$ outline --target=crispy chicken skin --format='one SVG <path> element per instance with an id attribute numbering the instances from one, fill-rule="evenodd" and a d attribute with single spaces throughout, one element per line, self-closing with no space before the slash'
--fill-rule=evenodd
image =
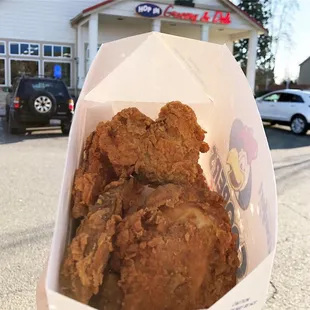
<path id="1" fill-rule="evenodd" d="M 129 108 L 120 112 L 110 121 L 101 126 L 99 143 L 102 152 L 106 153 L 111 163 L 117 174 L 121 176 L 134 174 L 140 180 L 147 184 L 159 185 L 168 183 L 181 184 L 191 184 L 201 182 L 202 176 L 202 170 L 198 164 L 199 152 L 206 153 L 209 148 L 207 144 L 203 142 L 205 133 L 198 124 L 194 111 L 189 107 L 179 102 L 175 101 L 167 104 L 160 111 L 158 119 L 154 122 L 135 108 Z"/>
<path id="2" fill-rule="evenodd" d="M 115 233 L 115 224 L 122 219 L 114 214 L 112 217 L 108 209 L 99 209 L 90 214 L 82 221 L 81 225 L 78 229 L 76 235 L 68 248 L 62 268 L 60 276 L 61 290 L 65 295 L 81 302 L 87 304 L 92 296 L 98 293 L 99 287 L 102 283 L 104 269 L 108 261 L 110 252 L 113 250 L 112 239 Z"/>
<path id="3" fill-rule="evenodd" d="M 79 227 L 76 234 L 67 250 L 61 272 L 61 284 L 63 293 L 68 296 L 87 304 L 93 294 L 97 294 L 102 281 L 104 269 L 106 266 L 109 256 L 113 249 L 112 239 L 115 233 L 115 224 L 120 221 L 123 210 L 128 210 L 133 204 L 136 205 L 141 197 L 139 194 L 143 188 L 134 179 L 126 180 L 123 179 L 113 182 L 106 186 L 103 192 L 99 197 L 97 201 Z"/>
<path id="4" fill-rule="evenodd" d="M 154 121 L 142 113 L 136 108 L 129 108 L 123 110 L 115 115 L 112 120 L 102 124 L 97 130 L 97 133 L 99 137 L 99 144 L 102 152 L 106 153 L 116 172 L 120 176 L 129 176 L 134 170 L 135 164 L 141 155 L 141 140 L 146 136 L 149 126 L 154 123 Z"/>
<path id="5" fill-rule="evenodd" d="M 208 144 L 204 142 L 205 132 L 198 124 L 194 111 L 186 105 L 176 101 L 164 105 L 155 122 L 135 108 L 124 109 L 107 122 L 101 122 L 86 141 L 80 166 L 76 171 L 72 193 L 72 218 L 82 220 L 71 243 L 67 248 L 60 275 L 61 292 L 72 298 L 101 310 L 192 310 L 210 307 L 236 285 L 236 273 L 239 263 L 236 246 L 236 237 L 231 231 L 231 227 L 223 198 L 216 193 L 209 190 L 201 167 L 198 163 L 200 153 L 206 153 L 209 149 Z"/>
<path id="6" fill-rule="evenodd" d="M 123 298 L 123 293 L 119 285 L 119 281 L 120 279 L 119 275 L 108 270 L 105 272 L 103 282 L 98 294 L 91 300 L 90 305 L 95 308 L 99 310 L 121 310 L 122 306 Z"/>
<path id="7" fill-rule="evenodd" d="M 118 179 L 106 154 L 99 149 L 99 137 L 98 133 L 103 124 L 99 124 L 97 130 L 92 133 L 87 139 L 83 153 L 83 157 L 80 165 L 75 174 L 74 183 L 72 193 L 72 216 L 77 219 L 78 218 L 85 217 L 88 213 L 90 206 L 94 204 L 97 199 L 99 194 L 105 186 L 112 181 Z"/>
<path id="8" fill-rule="evenodd" d="M 191 310 L 209 307 L 230 290 L 236 283 L 236 272 L 238 265 L 238 259 L 234 236 L 231 232 L 229 221 L 222 198 L 216 194 L 205 189 L 196 189 L 192 187 L 181 187 L 173 184 L 158 187 L 146 200 L 145 208 L 125 218 L 117 227 L 116 251 L 118 255 L 121 276 L 120 285 L 124 293 L 123 310 L 132 310 L 147 309 L 151 310 L 164 309 L 168 310 L 177 309 Z"/>

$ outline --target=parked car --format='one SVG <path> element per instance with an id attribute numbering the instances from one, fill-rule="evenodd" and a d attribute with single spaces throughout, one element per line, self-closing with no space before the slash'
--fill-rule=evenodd
<path id="1" fill-rule="evenodd" d="M 68 134 L 70 130 L 72 118 L 74 113 L 74 103 L 64 82 L 58 79 L 43 77 L 19 77 L 14 82 L 13 86 L 9 89 L 9 93 L 6 98 L 6 116 L 9 132 L 13 134 L 22 134 L 26 132 L 26 128 L 30 128 L 50 126 L 60 126 L 63 134 Z"/>
<path id="2" fill-rule="evenodd" d="M 290 126 L 293 133 L 299 135 L 303 135 L 307 132 L 310 127 L 310 92 L 301 90 L 291 89 L 281 90 L 272 92 L 256 99 L 257 104 L 261 117 L 263 121 L 271 123 L 271 125 L 277 124 Z"/>

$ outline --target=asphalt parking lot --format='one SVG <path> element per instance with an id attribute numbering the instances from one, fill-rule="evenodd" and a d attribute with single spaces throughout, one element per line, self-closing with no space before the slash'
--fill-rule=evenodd
<path id="1" fill-rule="evenodd" d="M 1 207 L 0 228 L 1 248 L 0 267 L 0 310 L 35 309 L 35 286 L 42 267 L 48 254 L 53 230 L 55 213 L 64 163 L 67 141 L 67 137 L 62 136 L 59 131 L 38 132 L 23 136 L 14 136 L 8 135 L 5 129 L 4 120 L 0 118 L 0 202 Z M 277 253 L 269 293 L 265 310 L 284 310 L 289 309 L 296 310 L 309 309 L 310 301 L 309 287 L 310 281 L 308 266 L 310 266 L 310 240 L 309 235 L 310 213 L 309 191 L 310 185 L 309 175 L 310 167 L 310 136 L 296 137 L 283 128 L 265 128 L 268 138 L 274 163 L 278 188 L 279 204 L 279 232 Z"/>

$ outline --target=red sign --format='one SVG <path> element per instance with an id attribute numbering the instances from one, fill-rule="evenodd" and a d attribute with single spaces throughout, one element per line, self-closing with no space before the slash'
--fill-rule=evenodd
<path id="1" fill-rule="evenodd" d="M 163 16 L 166 17 L 183 20 L 188 20 L 192 22 L 192 23 L 201 22 L 205 23 L 226 24 L 230 24 L 231 22 L 231 18 L 230 12 L 226 12 L 216 11 L 213 16 L 210 16 L 210 12 L 209 11 L 205 11 L 202 16 L 199 14 L 190 13 L 186 12 L 178 12 L 174 7 L 174 5 L 169 5 L 164 11 Z"/>

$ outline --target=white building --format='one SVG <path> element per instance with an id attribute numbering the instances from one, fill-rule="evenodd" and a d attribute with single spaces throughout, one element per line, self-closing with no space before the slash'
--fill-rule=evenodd
<path id="1" fill-rule="evenodd" d="M 98 47 L 102 43 L 146 32 L 155 31 L 227 45 L 232 51 L 234 41 L 243 38 L 250 38 L 248 60 L 247 77 L 253 89 L 255 81 L 255 66 L 258 35 L 265 31 L 260 24 L 241 11 L 228 0 L 198 0 L 194 1 L 182 0 L 177 1 L 161 0 L 152 1 L 118 0 L 109 0 L 101 2 L 93 0 L 0 0 L 0 86 L 10 86 L 15 77 L 22 74 L 43 75 L 53 76 L 54 65 L 61 64 L 63 77 L 70 88 L 81 88 L 90 64 L 96 54 Z"/>

